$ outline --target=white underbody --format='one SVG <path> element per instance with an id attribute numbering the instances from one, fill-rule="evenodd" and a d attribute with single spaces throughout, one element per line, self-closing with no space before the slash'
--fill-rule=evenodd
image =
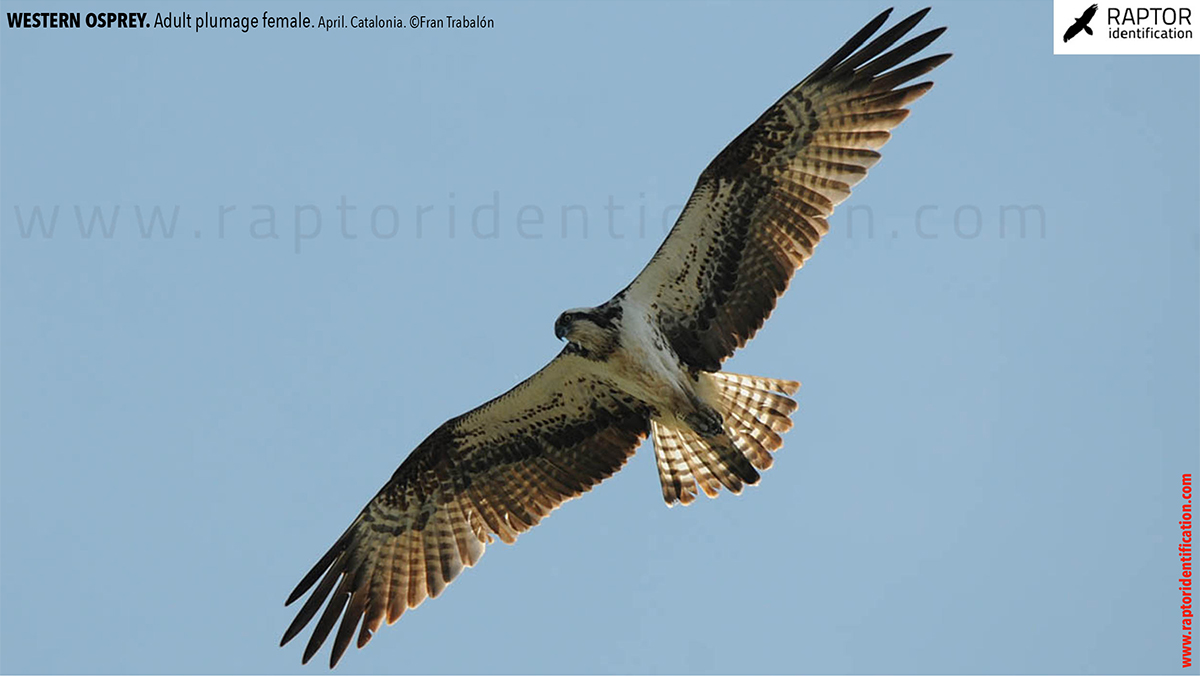
<path id="1" fill-rule="evenodd" d="M 624 305 L 618 346 L 603 364 L 604 375 L 622 390 L 651 406 L 662 420 L 679 423 L 683 417 L 697 409 L 697 403 L 705 401 L 708 388 L 704 378 L 694 380 L 657 326 L 647 315 L 646 309 L 628 302 Z"/>

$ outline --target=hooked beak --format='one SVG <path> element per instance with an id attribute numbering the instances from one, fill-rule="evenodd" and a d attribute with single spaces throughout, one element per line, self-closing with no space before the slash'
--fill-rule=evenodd
<path id="1" fill-rule="evenodd" d="M 555 325 L 555 336 L 561 340 L 565 340 L 566 334 L 566 328 L 565 324 L 560 324 Z"/>

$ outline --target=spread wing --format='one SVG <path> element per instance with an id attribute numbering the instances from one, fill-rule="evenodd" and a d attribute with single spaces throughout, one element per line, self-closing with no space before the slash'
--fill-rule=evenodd
<path id="1" fill-rule="evenodd" d="M 295 637 L 324 606 L 303 657 L 305 663 L 317 652 L 341 617 L 331 653 L 330 667 L 341 658 L 361 620 L 357 646 L 364 646 L 385 620 L 393 624 L 405 610 L 437 596 L 464 568 L 476 564 L 494 535 L 509 544 L 565 500 L 578 496 L 618 470 L 648 432 L 648 410 L 591 374 L 584 359 L 564 351 L 543 369 L 502 396 L 442 425 L 415 449 L 326 554 L 312 568 L 287 599 L 289 605 L 317 585 L 283 636 L 281 646 Z"/>
<path id="2" fill-rule="evenodd" d="M 1079 22 L 1084 25 L 1088 24 L 1092 19 L 1098 10 L 1098 4 L 1091 4 L 1081 16 Z"/>
<path id="3" fill-rule="evenodd" d="M 942 34 L 941 27 L 894 46 L 929 10 L 919 11 L 862 46 L 886 22 L 890 9 L 870 22 L 824 63 L 778 101 L 724 149 L 703 172 L 678 221 L 649 264 L 622 293 L 656 311 L 662 329 L 678 355 L 692 367 L 712 371 L 750 339 L 766 320 L 794 274 L 828 230 L 827 218 L 880 157 L 877 150 L 891 137 L 888 131 L 908 116 L 905 107 L 930 89 L 930 82 L 907 85 L 950 58 L 947 53 L 900 65 Z"/>

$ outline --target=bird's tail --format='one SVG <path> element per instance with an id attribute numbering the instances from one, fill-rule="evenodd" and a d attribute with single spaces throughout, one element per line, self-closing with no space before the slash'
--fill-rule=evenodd
<path id="1" fill-rule="evenodd" d="M 698 485 L 707 496 L 716 498 L 722 485 L 735 494 L 740 492 L 745 484 L 755 485 L 760 477 L 758 470 L 768 469 L 773 463 L 771 453 L 783 446 L 781 435 L 793 426 L 790 416 L 797 408 L 797 403 L 786 395 L 795 393 L 800 386 L 799 382 L 721 372 L 701 374 L 698 392 L 707 405 L 719 413 L 723 420 L 723 433 L 704 438 L 689 426 L 677 420 L 652 418 L 651 429 L 664 499 L 669 506 L 676 502 L 687 504 L 695 500 Z"/>

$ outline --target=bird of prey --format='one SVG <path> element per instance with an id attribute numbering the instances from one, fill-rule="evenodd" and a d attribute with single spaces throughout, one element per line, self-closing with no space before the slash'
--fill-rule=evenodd
<path id="1" fill-rule="evenodd" d="M 790 280 L 829 228 L 827 218 L 880 158 L 878 151 L 909 112 L 906 107 L 931 89 L 931 81 L 911 83 L 950 58 L 945 53 L 908 62 L 946 30 L 939 27 L 900 43 L 929 10 L 915 13 L 872 39 L 886 22 L 891 9 L 877 16 L 742 132 L 704 170 L 671 232 L 645 268 L 628 286 L 600 306 L 567 310 L 556 319 L 554 333 L 567 344 L 544 368 L 499 397 L 444 423 L 420 443 L 289 595 L 288 605 L 310 594 L 281 639 L 285 645 L 318 618 L 302 658 L 307 663 L 336 628 L 329 665 L 337 664 L 356 634 L 361 649 L 381 627 L 441 592 L 464 568 L 475 565 L 494 536 L 509 544 L 566 500 L 577 497 L 621 468 L 646 436 L 651 436 L 665 503 L 691 503 L 700 492 L 715 498 L 723 487 L 733 493 L 758 482 L 791 425 L 797 381 L 721 372 L 721 363 L 750 340 L 767 319 Z"/>
<path id="2" fill-rule="evenodd" d="M 1081 31 L 1085 32 L 1089 35 L 1093 35 L 1093 31 L 1088 25 L 1098 10 L 1098 4 L 1091 4 L 1084 12 L 1067 30 L 1063 36 L 1064 43 L 1069 41 Z"/>

